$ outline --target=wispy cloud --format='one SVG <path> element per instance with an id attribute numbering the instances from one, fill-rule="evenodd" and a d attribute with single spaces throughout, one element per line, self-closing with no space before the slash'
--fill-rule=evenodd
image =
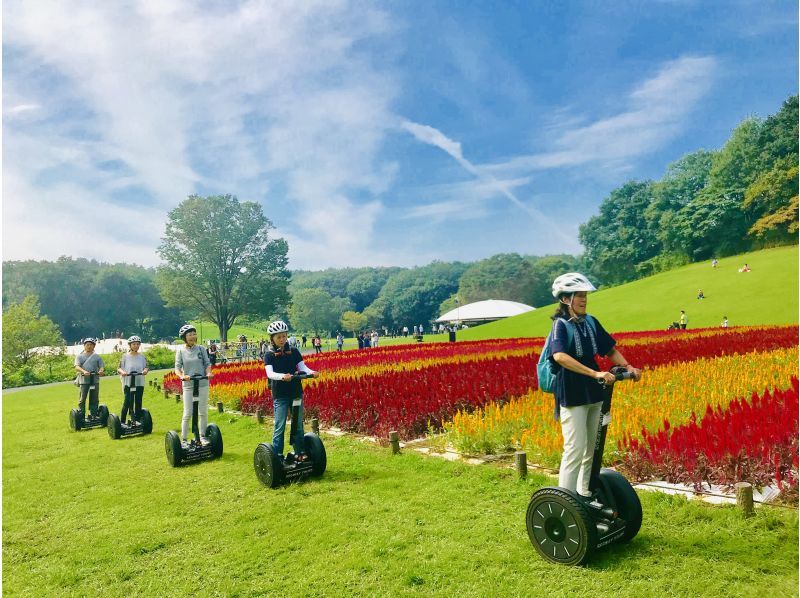
<path id="1" fill-rule="evenodd" d="M 484 218 L 491 214 L 490 205 L 500 197 L 495 182 L 478 179 L 472 179 L 462 182 L 433 185 L 420 189 L 407 191 L 407 195 L 423 199 L 420 203 L 407 209 L 399 218 L 403 219 L 425 219 L 431 222 L 475 220 Z M 497 181 L 508 189 L 514 189 L 528 185 L 531 181 L 530 177 Z"/>
<path id="2" fill-rule="evenodd" d="M 505 175 L 549 169 L 595 164 L 606 168 L 625 169 L 631 161 L 659 149 L 685 130 L 692 112 L 714 85 L 718 61 L 712 56 L 687 56 L 663 64 L 655 74 L 633 89 L 623 101 L 624 109 L 616 114 L 583 124 L 583 116 L 571 122 L 562 114 L 564 127 L 559 130 L 554 126 L 555 139 L 550 148 L 541 153 L 516 157 L 501 163 L 485 166 L 488 171 Z"/>
<path id="3" fill-rule="evenodd" d="M 566 242 L 573 242 L 573 236 L 564 231 L 558 224 L 539 210 L 522 202 L 511 190 L 503 180 L 496 177 L 487 170 L 479 168 L 466 159 L 463 155 L 460 143 L 449 138 L 436 128 L 426 125 L 405 121 L 401 126 L 421 142 L 438 147 L 455 159 L 466 171 L 494 188 L 497 194 L 501 194 L 510 200 L 513 204 L 524 212 L 539 226 L 557 234 Z"/>

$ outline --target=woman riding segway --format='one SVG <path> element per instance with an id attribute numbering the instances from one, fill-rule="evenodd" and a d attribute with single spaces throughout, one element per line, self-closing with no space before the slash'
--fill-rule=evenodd
<path id="1" fill-rule="evenodd" d="M 289 439 L 294 449 L 293 458 L 299 462 L 305 462 L 308 458 L 304 451 L 304 443 L 302 393 L 302 382 L 294 376 L 298 371 L 315 378 L 318 374 L 307 367 L 298 349 L 290 347 L 288 343 L 288 325 L 281 320 L 270 323 L 267 329 L 270 339 L 270 343 L 264 359 L 266 373 L 269 380 L 273 398 L 274 416 L 273 449 L 278 458 L 283 462 L 284 436 L 287 416 L 295 400 L 300 400 L 297 420 L 292 426 L 295 435 Z"/>
<path id="2" fill-rule="evenodd" d="M 141 338 L 137 336 L 132 336 L 127 340 L 129 349 L 122 357 L 117 371 L 122 383 L 124 398 L 123 406 L 120 415 L 121 423 L 125 424 L 129 411 L 133 421 L 138 421 L 139 416 L 142 409 L 142 399 L 144 391 L 144 376 L 148 373 L 149 369 L 146 357 L 139 352 L 141 345 Z M 132 387 L 129 372 L 139 372 L 142 374 L 135 376 Z"/>
<path id="3" fill-rule="evenodd" d="M 551 359 L 558 364 L 554 386 L 557 418 L 560 414 L 564 445 L 559 477 L 559 486 L 586 496 L 590 495 L 589 484 L 604 392 L 600 382 L 613 384 L 616 378 L 612 373 L 600 370 L 594 355 L 605 355 L 616 365 L 626 368 L 637 382 L 641 376 L 641 371 L 631 365 L 615 347 L 616 341 L 607 333 L 598 320 L 586 313 L 587 293 L 597 290 L 586 277 L 578 273 L 568 273 L 557 277 L 552 286 L 552 293 L 559 303 L 553 322 L 551 337 Z"/>
<path id="4" fill-rule="evenodd" d="M 198 406 L 200 445 L 205 446 L 210 444 L 209 440 L 205 437 L 208 419 L 209 380 L 212 376 L 211 365 L 207 352 L 204 347 L 197 344 L 197 335 L 196 328 L 189 323 L 180 328 L 179 335 L 186 345 L 176 351 L 175 364 L 175 374 L 182 380 L 183 412 L 181 431 L 181 441 L 184 446 L 188 446 L 189 423 L 193 412 L 193 404 L 196 400 Z M 198 394 L 195 398 L 193 390 L 196 384 L 198 388 Z M 195 381 L 191 380 L 193 376 L 203 378 Z"/>
<path id="5" fill-rule="evenodd" d="M 97 418 L 99 406 L 99 376 L 104 373 L 104 363 L 100 355 L 94 352 L 98 340 L 93 337 L 88 337 L 83 340 L 84 351 L 75 357 L 74 364 L 75 368 L 79 375 L 78 383 L 80 387 L 80 396 L 78 408 L 82 420 L 85 418 L 85 407 L 87 395 L 89 399 L 89 414 L 91 418 Z"/>

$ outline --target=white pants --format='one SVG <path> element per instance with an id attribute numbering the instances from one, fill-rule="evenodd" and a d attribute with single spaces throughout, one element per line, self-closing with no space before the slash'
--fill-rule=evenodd
<path id="1" fill-rule="evenodd" d="M 183 387 L 183 414 L 181 431 L 183 440 L 187 440 L 189 431 L 193 408 L 193 401 L 198 400 L 198 428 L 201 438 L 204 438 L 208 420 L 208 408 L 209 386 L 200 386 L 197 398 L 193 397 L 193 386 L 190 384 L 188 389 Z"/>
<path id="2" fill-rule="evenodd" d="M 584 495 L 590 495 L 589 486 L 594 450 L 597 436 L 602 403 L 573 407 L 560 407 L 560 418 L 564 443 L 563 452 L 559 475 L 559 487 L 579 492 Z"/>

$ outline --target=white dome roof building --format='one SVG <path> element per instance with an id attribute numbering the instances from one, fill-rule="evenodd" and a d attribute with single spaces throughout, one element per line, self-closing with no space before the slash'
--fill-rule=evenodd
<path id="1" fill-rule="evenodd" d="M 535 310 L 534 307 L 518 302 L 503 300 L 496 300 L 490 299 L 460 306 L 440 316 L 436 321 L 441 323 L 450 322 L 484 322 L 502 319 Z"/>

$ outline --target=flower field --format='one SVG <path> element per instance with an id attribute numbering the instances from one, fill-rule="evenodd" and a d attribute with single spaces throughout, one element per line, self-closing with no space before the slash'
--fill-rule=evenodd
<path id="1" fill-rule="evenodd" d="M 622 333 L 614 336 L 628 361 L 646 370 L 641 383 L 620 383 L 615 390 L 613 416 L 606 447 L 605 461 L 617 463 L 638 478 L 657 476 L 676 481 L 710 481 L 728 484 L 744 479 L 759 484 L 772 479 L 797 487 L 797 392 L 798 329 L 792 326 Z M 523 448 L 533 461 L 557 467 L 562 445 L 560 425 L 553 420 L 553 396 L 538 391 L 535 366 L 544 338 L 408 345 L 306 356 L 306 363 L 322 375 L 304 384 L 306 412 L 319 418 L 322 426 L 334 426 L 355 433 L 385 437 L 389 430 L 397 430 L 404 439 L 418 438 L 430 430 L 445 431 L 449 440 L 462 452 L 479 454 Z M 262 363 L 216 365 L 211 387 L 211 401 L 222 401 L 230 408 L 271 413 L 271 399 Z M 177 393 L 179 380 L 169 373 L 163 384 Z"/>

